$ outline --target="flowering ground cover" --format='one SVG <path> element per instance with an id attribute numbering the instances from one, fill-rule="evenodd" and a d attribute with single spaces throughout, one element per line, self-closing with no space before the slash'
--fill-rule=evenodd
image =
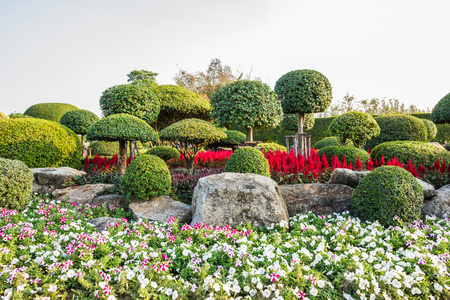
<path id="1" fill-rule="evenodd" d="M 110 225 L 104 232 L 98 232 L 87 223 L 88 219 L 109 214 L 107 210 L 99 207 L 57 202 L 43 198 L 34 198 L 23 212 L 1 209 L 0 220 L 0 292 L 4 299 L 90 299 L 327 299 L 446 299 L 450 296 L 449 259 L 450 219 L 425 218 L 405 227 L 399 219 L 396 227 L 385 228 L 376 223 L 363 223 L 347 214 L 323 216 L 299 215 L 290 219 L 290 232 L 286 231 L 286 224 L 278 224 L 266 229 L 256 229 L 248 225 L 232 228 L 228 226 L 221 228 L 197 224 L 193 227 L 171 220 L 166 224 L 138 220 L 134 222 L 121 221 Z"/>

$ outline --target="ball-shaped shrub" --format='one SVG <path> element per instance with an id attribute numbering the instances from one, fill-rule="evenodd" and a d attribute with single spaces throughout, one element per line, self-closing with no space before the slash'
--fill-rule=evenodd
<path id="1" fill-rule="evenodd" d="M 0 119 L 7 119 L 8 117 L 2 112 L 0 112 Z"/>
<path id="2" fill-rule="evenodd" d="M 353 167 L 355 167 L 359 157 L 362 164 L 366 167 L 366 163 L 370 156 L 367 152 L 361 149 L 351 146 L 327 146 L 322 148 L 317 151 L 317 156 L 322 157 L 324 153 L 330 165 L 335 154 L 341 162 L 344 158 L 345 154 L 347 165 L 351 162 Z"/>
<path id="3" fill-rule="evenodd" d="M 275 151 L 280 151 L 287 152 L 287 150 L 285 146 L 275 143 L 260 143 L 256 145 L 258 146 L 256 147 L 261 147 L 264 152 L 264 153 L 268 153 L 270 151 L 277 152 Z"/>
<path id="4" fill-rule="evenodd" d="M 395 214 L 407 223 L 420 218 L 424 199 L 423 188 L 413 176 L 409 172 L 402 168 L 395 166 L 384 166 L 375 169 L 362 179 L 354 191 L 352 196 L 353 208 L 353 213 L 364 221 L 378 221 L 383 226 L 396 225 Z"/>
<path id="5" fill-rule="evenodd" d="M 419 119 L 426 125 L 427 131 L 427 141 L 431 141 L 432 140 L 436 137 L 437 133 L 437 127 L 432 121 L 425 119 Z"/>
<path id="6" fill-rule="evenodd" d="M 77 110 L 72 110 L 67 112 L 62 116 L 60 120 L 60 124 L 64 125 L 73 131 L 77 134 L 84 135 L 86 134 L 90 126 L 91 126 L 99 120 L 99 117 L 94 113 L 90 111 L 86 110 L 79 109 Z"/>
<path id="7" fill-rule="evenodd" d="M 0 120 L 0 157 L 19 160 L 23 162 L 30 168 L 53 167 L 69 166 L 78 170 L 81 166 L 82 149 L 81 143 L 77 135 L 72 131 L 66 127 L 55 122 L 36 118 L 17 118 Z"/>
<path id="8" fill-rule="evenodd" d="M 79 109 L 75 106 L 70 104 L 64 103 L 39 103 L 29 107 L 23 114 L 36 118 L 48 120 L 53 121 L 59 123 L 61 118 L 65 113 L 69 111 Z"/>
<path id="9" fill-rule="evenodd" d="M 96 154 L 100 156 L 112 156 L 119 153 L 119 144 L 116 140 L 116 142 L 104 141 L 98 141 L 90 143 L 89 148 L 90 146 L 92 155 Z"/>
<path id="10" fill-rule="evenodd" d="M 282 127 L 286 130 L 288 130 L 296 132 L 298 131 L 298 121 L 299 117 L 298 114 L 284 114 L 283 119 L 281 123 L 281 127 Z M 308 113 L 310 114 L 305 114 L 304 125 L 303 130 L 308 130 L 314 127 L 315 121 L 314 114 L 312 113 Z"/>
<path id="11" fill-rule="evenodd" d="M 337 137 L 331 136 L 333 137 L 327 137 L 320 140 L 316 142 L 313 146 L 317 150 L 327 146 L 340 146 L 341 144 L 341 143 L 338 137 Z M 348 146 L 353 146 L 353 142 L 349 141 L 347 141 L 345 145 Z"/>
<path id="12" fill-rule="evenodd" d="M 418 118 L 410 115 L 402 114 L 392 114 L 388 115 L 381 115 L 375 118 L 380 128 L 380 134 L 376 137 L 371 138 L 365 143 L 364 148 L 372 149 L 376 146 L 382 143 L 392 141 L 426 141 L 427 137 L 427 130 L 425 124 Z"/>
<path id="13" fill-rule="evenodd" d="M 120 186 L 123 194 L 130 202 L 137 201 L 150 200 L 151 198 L 163 195 L 168 195 L 171 190 L 171 177 L 167 164 L 160 158 L 153 155 L 142 155 L 135 158 L 127 168 L 122 178 Z"/>
<path id="14" fill-rule="evenodd" d="M 165 161 L 167 161 L 171 159 L 177 159 L 180 157 L 180 153 L 174 148 L 169 146 L 157 146 L 148 150 L 147 154 L 154 155 L 158 157 L 159 157 Z"/>
<path id="15" fill-rule="evenodd" d="M 224 132 L 226 135 L 226 137 L 221 139 L 217 142 L 209 145 L 210 148 L 219 147 L 231 147 L 245 142 L 246 140 L 246 135 L 243 133 L 239 131 L 235 130 L 226 130 L 225 128 Z"/>
<path id="16" fill-rule="evenodd" d="M 22 162 L 18 160 L 13 160 L 0 158 L 0 207 L 4 208 L 17 210 L 22 208 L 27 204 L 30 199 L 34 177 L 30 169 Z"/>
<path id="17" fill-rule="evenodd" d="M 380 133 L 380 127 L 372 116 L 366 113 L 354 111 L 348 112 L 337 117 L 330 123 L 329 127 L 329 131 L 333 136 L 337 136 L 342 144 L 346 144 L 347 140 L 351 140 L 356 147 L 362 148 L 366 140 L 372 137 L 378 136 Z"/>
<path id="18" fill-rule="evenodd" d="M 439 124 L 450 123 L 450 93 L 449 93 L 441 99 L 435 106 L 433 109 L 431 114 L 432 120 L 435 124 Z"/>
<path id="19" fill-rule="evenodd" d="M 424 162 L 426 167 L 428 168 L 432 167 L 437 160 L 450 162 L 450 153 L 441 147 L 427 142 L 396 141 L 383 143 L 377 146 L 370 152 L 373 159 L 377 158 L 378 162 L 383 155 L 385 160 L 386 161 L 397 156 L 400 162 L 407 164 L 410 158 L 412 164 L 416 164 L 417 167 Z"/>
<path id="20" fill-rule="evenodd" d="M 267 160 L 264 156 L 262 152 L 254 148 L 245 147 L 236 150 L 230 157 L 226 165 L 225 170 L 226 172 L 243 173 L 250 173 L 262 175 L 270 178 L 270 168 L 269 164 Z"/>

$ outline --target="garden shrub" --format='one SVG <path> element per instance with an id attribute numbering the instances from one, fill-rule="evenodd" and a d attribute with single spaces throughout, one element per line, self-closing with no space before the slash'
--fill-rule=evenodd
<path id="1" fill-rule="evenodd" d="M 34 178 L 30 169 L 22 162 L 18 160 L 13 160 L 0 158 L 0 207 L 9 209 L 18 210 L 24 207 L 30 199 Z"/>
<path id="2" fill-rule="evenodd" d="M 79 109 L 75 106 L 70 104 L 64 103 L 39 103 L 29 107 L 23 114 L 29 116 L 36 118 L 48 120 L 53 121 L 59 123 L 61 118 L 65 113 L 69 111 Z"/>
<path id="3" fill-rule="evenodd" d="M 119 143 L 117 142 L 103 141 L 96 141 L 91 143 L 90 143 L 89 147 L 91 148 L 91 154 L 93 155 L 97 154 L 101 156 L 111 156 L 119 153 Z"/>
<path id="4" fill-rule="evenodd" d="M 246 140 L 246 135 L 243 133 L 239 131 L 235 130 L 227 130 L 223 132 L 228 136 L 226 138 L 222 138 L 217 144 L 220 146 L 230 146 L 240 144 L 245 142 Z"/>
<path id="5" fill-rule="evenodd" d="M 412 165 L 416 164 L 417 167 L 424 162 L 426 167 L 430 169 L 438 159 L 442 162 L 450 162 L 450 153 L 441 147 L 427 142 L 399 141 L 394 141 L 392 142 L 385 142 L 375 147 L 371 152 L 372 159 L 377 158 L 378 162 L 383 155 L 385 160 L 391 159 L 397 156 L 400 162 L 407 164 L 410 158 Z"/>
<path id="6" fill-rule="evenodd" d="M 99 117 L 91 111 L 78 109 L 76 110 L 72 110 L 67 112 L 62 116 L 60 120 L 60 124 L 64 125 L 76 133 L 82 136 L 82 146 L 85 147 L 85 142 L 84 138 L 90 126 L 99 121 Z"/>
<path id="7" fill-rule="evenodd" d="M 262 175 L 270 178 L 270 167 L 268 162 L 263 153 L 257 149 L 248 147 L 244 147 L 236 150 L 230 157 L 227 164 L 226 163 L 225 172 L 244 173 L 252 173 Z"/>
<path id="8" fill-rule="evenodd" d="M 435 124 L 431 121 L 426 119 L 419 119 L 426 125 L 427 131 L 427 141 L 431 141 L 432 140 L 436 137 L 437 133 L 437 128 Z"/>
<path id="9" fill-rule="evenodd" d="M 7 119 L 8 117 L 2 112 L 0 112 L 0 119 Z"/>
<path id="10" fill-rule="evenodd" d="M 424 199 L 423 189 L 416 179 L 406 170 L 396 166 L 383 166 L 373 170 L 362 179 L 354 191 L 352 196 L 353 208 L 353 213 L 364 221 L 368 220 L 373 222 L 378 220 L 380 224 L 386 226 L 399 224 L 393 219 L 397 215 L 404 222 L 409 223 L 421 217 L 421 211 Z"/>
<path id="11" fill-rule="evenodd" d="M 431 115 L 433 123 L 439 124 L 450 123 L 450 93 L 449 93 L 441 99 L 435 106 L 432 111 Z"/>
<path id="12" fill-rule="evenodd" d="M 174 148 L 169 146 L 157 146 L 148 150 L 147 154 L 153 155 L 157 156 L 165 161 L 167 161 L 171 159 L 177 159 L 180 157 L 180 153 Z"/>
<path id="13" fill-rule="evenodd" d="M 344 154 L 348 165 L 351 161 L 353 167 L 356 166 L 357 161 L 359 156 L 361 162 L 365 167 L 367 161 L 371 156 L 365 151 L 361 149 L 351 146 L 338 146 L 327 146 L 322 148 L 317 151 L 317 156 L 321 157 L 325 154 L 329 164 L 331 165 L 332 160 L 335 154 L 336 154 L 339 160 L 344 160 Z"/>
<path id="14" fill-rule="evenodd" d="M 57 167 L 66 166 L 78 169 L 81 167 L 82 148 L 81 143 L 77 135 L 72 131 L 66 127 L 55 122 L 36 118 L 15 118 L 0 120 L 0 157 L 19 160 L 23 162 L 30 168 L 51 167 Z"/>
<path id="15" fill-rule="evenodd" d="M 329 126 L 331 123 L 336 117 L 334 115 L 333 117 L 315 118 L 314 126 L 309 130 L 308 129 L 308 134 L 311 135 L 311 143 L 314 144 L 320 140 L 331 136 L 330 132 L 329 131 Z"/>
<path id="16" fill-rule="evenodd" d="M 163 195 L 169 195 L 171 190 L 171 176 L 167 165 L 162 159 L 154 155 L 142 155 L 135 158 L 127 168 L 122 178 L 120 186 L 123 194 L 129 202 L 146 200 L 150 200 L 151 198 Z"/>
<path id="17" fill-rule="evenodd" d="M 338 137 L 332 136 L 331 137 L 327 137 L 320 140 L 316 142 L 313 146 L 317 150 L 327 146 L 340 146 L 341 144 Z M 351 141 L 347 141 L 346 146 L 353 146 L 353 144 Z"/>
<path id="18" fill-rule="evenodd" d="M 13 119 L 14 118 L 33 118 L 33 117 L 26 115 L 25 115 L 21 113 L 11 113 L 9 116 L 9 118 Z"/>
<path id="19" fill-rule="evenodd" d="M 435 124 L 437 128 L 437 132 L 436 136 L 432 141 L 438 142 L 442 144 L 446 141 L 450 140 L 450 123 L 445 124 L 441 124 L 433 123 Z M 431 113 L 412 113 L 414 114 L 409 114 L 416 117 L 420 119 L 426 119 L 432 121 L 432 117 Z"/>
<path id="20" fill-rule="evenodd" d="M 287 152 L 287 150 L 285 146 L 275 143 L 261 143 L 257 144 L 257 147 L 261 147 L 263 152 L 265 153 L 269 153 L 267 152 L 271 151 L 275 152 L 279 150 L 282 151 Z"/>

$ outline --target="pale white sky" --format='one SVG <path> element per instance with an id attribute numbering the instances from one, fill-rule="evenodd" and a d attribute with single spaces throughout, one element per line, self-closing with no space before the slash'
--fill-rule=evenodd
<path id="1" fill-rule="evenodd" d="M 250 71 L 272 87 L 280 76 L 292 70 L 303 69 L 317 70 L 327 76 L 332 85 L 334 102 L 341 100 L 347 91 L 358 99 L 383 98 L 396 98 L 402 103 L 430 109 L 450 91 L 450 0 L 378 0 L 374 1 L 356 0 L 272 0 L 126 0 L 0 0 L 0 112 L 23 112 L 31 105 L 42 102 L 66 102 L 94 112 L 100 116 L 99 99 L 103 90 L 114 85 L 126 83 L 126 74 L 135 69 L 144 69 L 159 73 L 157 79 L 159 84 L 174 84 L 173 78 L 180 68 L 193 72 L 205 69 L 212 58 L 219 58 L 234 70 Z"/>

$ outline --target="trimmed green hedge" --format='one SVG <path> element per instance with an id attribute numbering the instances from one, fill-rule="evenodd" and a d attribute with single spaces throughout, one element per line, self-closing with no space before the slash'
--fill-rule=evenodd
<path id="1" fill-rule="evenodd" d="M 430 141 L 437 142 L 438 142 L 442 144 L 446 141 L 450 141 L 450 124 L 435 124 L 437 128 L 437 133 L 435 138 Z M 431 113 L 415 113 L 410 115 L 417 117 L 421 119 L 426 119 L 432 121 L 432 117 Z"/>
<path id="2" fill-rule="evenodd" d="M 263 149 L 264 153 L 268 153 L 270 151 L 271 151 L 275 152 L 279 150 L 282 151 L 287 152 L 287 148 L 285 146 L 275 143 L 261 143 L 256 145 L 258 146 L 256 147 L 262 147 L 262 151 Z"/>
<path id="3" fill-rule="evenodd" d="M 76 106 L 70 104 L 64 103 L 39 103 L 29 107 L 23 114 L 29 116 L 36 118 L 48 120 L 53 121 L 59 123 L 62 116 L 67 112 L 73 110 L 79 110 Z"/>
<path id="4" fill-rule="evenodd" d="M 27 204 L 31 197 L 33 181 L 34 181 L 34 177 L 30 169 L 22 162 L 18 160 L 13 160 L 0 158 L 0 207 L 10 209 L 18 210 L 23 208 Z"/>
<path id="5" fill-rule="evenodd" d="M 313 145 L 313 146 L 315 149 L 319 149 L 323 148 L 327 146 L 340 146 L 341 144 L 338 138 L 334 136 L 330 136 L 332 137 L 327 137 L 320 140 Z M 352 142 L 351 141 L 347 141 L 346 146 L 354 146 Z"/>
<path id="6" fill-rule="evenodd" d="M 431 121 L 427 119 L 419 119 L 426 125 L 427 129 L 427 141 L 429 141 L 433 140 L 436 136 L 437 132 L 437 128 L 435 124 Z"/>
<path id="7" fill-rule="evenodd" d="M 335 154 L 337 155 L 340 161 L 342 161 L 345 154 L 347 163 L 349 165 L 351 161 L 354 168 L 355 167 L 359 156 L 362 163 L 364 167 L 370 156 L 366 151 L 352 146 L 327 146 L 322 148 L 317 151 L 317 156 L 322 157 L 324 153 L 330 165 L 332 160 Z"/>
<path id="8" fill-rule="evenodd" d="M 177 159 L 180 157 L 180 153 L 175 148 L 168 146 L 157 146 L 148 150 L 147 154 L 154 155 L 158 157 L 159 157 L 165 161 L 167 161 L 171 159 Z"/>
<path id="9" fill-rule="evenodd" d="M 250 173 L 262 175 L 270 178 L 270 167 L 268 162 L 263 153 L 257 149 L 248 147 L 244 147 L 236 150 L 230 157 L 227 163 L 225 168 L 225 172 L 244 173 Z"/>
<path id="10" fill-rule="evenodd" d="M 119 143 L 116 141 L 98 141 L 90 143 L 89 147 L 91 148 L 91 152 L 93 156 L 97 154 L 100 156 L 104 156 L 104 155 L 108 156 L 112 156 L 119 153 Z"/>

